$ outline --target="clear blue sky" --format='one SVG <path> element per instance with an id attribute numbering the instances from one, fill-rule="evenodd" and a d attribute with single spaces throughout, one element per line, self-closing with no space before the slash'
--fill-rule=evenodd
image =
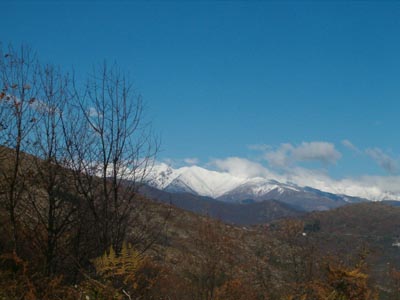
<path id="1" fill-rule="evenodd" d="M 293 149 L 287 153 L 298 165 L 313 168 L 326 168 L 332 177 L 339 177 L 395 173 L 400 151 L 400 2 L 394 2 L 288 2 L 249 1 L 221 2 L 185 1 L 171 2 L 65 1 L 40 1 L 22 2 L 0 0 L 1 17 L 0 38 L 3 43 L 27 43 L 37 50 L 42 59 L 67 67 L 73 66 L 78 73 L 86 73 L 92 65 L 105 59 L 118 62 L 128 72 L 147 103 L 147 113 L 154 122 L 154 128 L 162 135 L 162 150 L 160 159 L 198 158 L 203 165 L 214 158 L 234 156 L 260 161 L 267 152 L 279 153 L 282 143 L 291 143 Z M 316 154 L 315 159 L 305 157 L 293 150 L 300 148 L 303 143 L 322 142 L 331 143 L 339 154 L 330 160 Z M 266 151 L 250 150 L 248 145 L 270 145 Z M 263 164 L 268 166 L 272 162 L 264 159 Z M 349 140 L 352 146 L 342 140 Z"/>

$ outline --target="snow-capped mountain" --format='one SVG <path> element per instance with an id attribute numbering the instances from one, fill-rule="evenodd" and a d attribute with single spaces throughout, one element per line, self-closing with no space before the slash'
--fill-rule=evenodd
<path id="1" fill-rule="evenodd" d="M 266 195 L 272 192 L 279 194 L 283 194 L 286 192 L 291 191 L 300 192 L 301 188 L 293 184 L 289 184 L 281 183 L 275 180 L 265 179 L 264 178 L 256 177 L 247 180 L 243 183 L 219 197 L 218 199 L 225 201 L 230 201 L 234 202 L 241 198 L 246 199 L 246 198 L 256 200 L 264 200 Z"/>
<path id="2" fill-rule="evenodd" d="M 187 192 L 207 197 L 217 198 L 239 186 L 247 181 L 247 179 L 233 176 L 227 173 L 212 171 L 197 166 L 183 167 L 178 169 L 174 169 L 165 164 L 161 164 L 154 166 L 148 177 L 148 184 L 156 188 L 172 192 Z"/>
<path id="3" fill-rule="evenodd" d="M 208 170 L 197 166 L 188 166 L 176 169 L 172 168 L 165 164 L 158 164 L 153 168 L 148 177 L 147 184 L 158 189 L 174 193 L 188 193 L 196 195 L 209 197 L 226 202 L 244 202 L 252 201 L 257 202 L 274 199 L 294 206 L 301 209 L 308 210 L 323 210 L 339 206 L 349 202 L 357 202 L 365 200 L 357 197 L 352 197 L 344 195 L 329 193 L 309 187 L 301 187 L 295 184 L 288 182 L 284 183 L 271 179 L 259 177 L 249 178 L 234 176 L 228 173 Z"/>

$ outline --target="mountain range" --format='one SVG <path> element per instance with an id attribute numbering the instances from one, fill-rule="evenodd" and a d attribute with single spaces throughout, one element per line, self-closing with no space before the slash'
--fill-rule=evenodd
<path id="1" fill-rule="evenodd" d="M 147 178 L 146 183 L 151 187 L 161 191 L 168 192 L 171 199 L 178 196 L 181 200 L 182 195 L 191 195 L 191 199 L 195 196 L 210 199 L 216 200 L 224 203 L 237 204 L 244 204 L 259 203 L 274 200 L 285 204 L 295 210 L 300 211 L 326 210 L 338 207 L 346 204 L 367 201 L 367 199 L 340 194 L 329 193 L 310 187 L 302 187 L 290 182 L 283 183 L 273 179 L 259 177 L 247 178 L 234 176 L 225 172 L 219 172 L 210 170 L 196 166 L 188 166 L 175 169 L 163 163 L 155 165 Z"/>

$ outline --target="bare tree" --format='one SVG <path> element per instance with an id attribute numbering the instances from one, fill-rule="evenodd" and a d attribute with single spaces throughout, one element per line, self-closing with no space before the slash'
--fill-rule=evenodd
<path id="1" fill-rule="evenodd" d="M 83 92 L 76 92 L 78 100 L 69 115 L 74 117 L 73 123 L 64 121 L 64 130 L 70 161 L 69 167 L 74 170 L 77 189 L 87 203 L 98 230 L 100 250 L 105 251 L 111 246 L 118 252 L 121 248 L 122 244 L 131 225 L 139 203 L 136 196 L 137 189 L 144 177 L 158 149 L 158 142 L 153 137 L 149 123 L 145 123 L 142 98 L 136 95 L 131 85 L 116 65 L 109 67 L 104 63 L 101 67 L 95 68 L 87 81 Z"/>
<path id="2" fill-rule="evenodd" d="M 36 233 L 34 237 L 38 250 L 43 253 L 45 273 L 49 276 L 55 273 L 57 265 L 65 254 L 68 242 L 71 238 L 71 231 L 78 205 L 76 197 L 72 194 L 71 177 L 68 170 L 63 167 L 68 158 L 63 136 L 63 130 L 61 118 L 66 105 L 72 99 L 69 76 L 61 74 L 61 70 L 50 65 L 39 67 L 40 90 L 39 99 L 36 103 L 35 108 L 39 117 L 32 133 L 33 139 L 32 150 L 35 176 L 29 181 L 29 204 L 32 209 L 31 222 L 27 227 L 36 228 Z"/>
<path id="3" fill-rule="evenodd" d="M 29 174 L 28 168 L 22 169 L 24 162 L 24 152 L 28 152 L 28 148 L 31 146 L 30 136 L 32 129 L 36 121 L 36 112 L 34 108 L 36 100 L 38 88 L 37 79 L 37 72 L 38 64 L 36 56 L 30 48 L 23 46 L 18 50 L 10 46 L 6 50 L 0 49 L 0 83 L 1 87 L 0 102 L 0 139 L 3 164 L 1 175 L 2 190 L 1 192 L 2 204 L 4 204 L 8 213 L 12 229 L 12 242 L 14 251 L 18 252 L 19 235 L 18 232 L 18 217 L 19 211 L 18 206 L 26 191 L 25 181 Z"/>

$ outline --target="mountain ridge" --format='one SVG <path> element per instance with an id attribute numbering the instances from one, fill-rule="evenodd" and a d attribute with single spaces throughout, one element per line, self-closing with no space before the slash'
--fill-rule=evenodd
<path id="1" fill-rule="evenodd" d="M 201 215 L 211 217 L 229 224 L 242 225 L 254 225 L 266 223 L 277 220 L 290 217 L 296 217 L 306 213 L 304 210 L 298 209 L 288 204 L 275 200 L 256 202 L 252 201 L 234 202 L 236 203 L 225 202 L 208 197 L 195 195 L 190 193 L 173 193 L 157 189 L 147 185 L 143 185 L 140 189 L 140 193 L 146 197 L 155 201 L 172 205 L 191 212 Z"/>
<path id="2" fill-rule="evenodd" d="M 254 177 L 250 178 L 235 176 L 225 172 L 219 172 L 210 170 L 196 166 L 188 166 L 175 169 L 165 164 L 160 164 L 155 166 L 149 174 L 146 184 L 154 188 L 167 192 L 175 194 L 182 193 L 187 193 L 199 196 L 206 197 L 225 202 L 238 203 L 242 203 L 246 201 L 262 202 L 268 200 L 276 200 L 282 203 L 285 203 L 299 210 L 311 211 L 316 210 L 326 210 L 347 204 L 368 201 L 364 198 L 340 194 L 331 193 L 307 186 L 303 187 L 291 182 L 280 182 L 272 178 Z"/>

